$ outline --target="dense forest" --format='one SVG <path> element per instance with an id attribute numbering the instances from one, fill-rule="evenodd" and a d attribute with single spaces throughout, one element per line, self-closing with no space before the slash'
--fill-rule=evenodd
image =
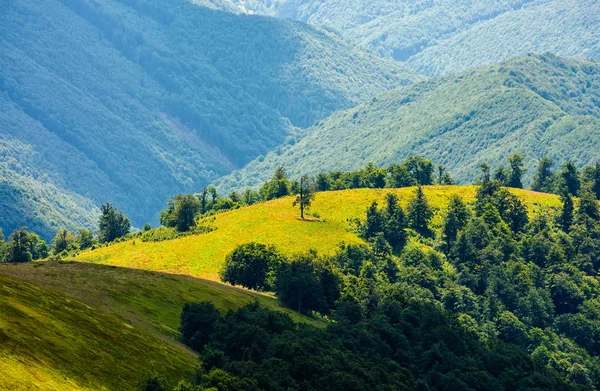
<path id="1" fill-rule="evenodd" d="M 25 224 L 50 239 L 59 226 L 92 228 L 102 202 L 108 201 L 121 205 L 137 227 L 148 221 L 171 193 L 195 189 L 263 154 L 303 128 L 339 109 L 349 108 L 385 90 L 420 78 L 402 65 L 355 48 L 326 32 L 295 22 L 217 11 L 184 1 L 109 1 L 93 0 L 78 2 L 46 0 L 35 3 L 11 0 L 0 5 L 0 130 L 0 160 L 2 228 L 11 231 Z"/>
<path id="2" fill-rule="evenodd" d="M 247 165 L 244 169 L 237 171 L 218 182 L 220 189 L 239 189 L 261 183 L 279 166 L 284 166 L 293 177 L 303 174 L 315 175 L 324 170 L 354 170 L 368 162 L 384 165 L 400 162 L 411 154 L 425 156 L 446 167 L 459 184 L 474 181 L 477 166 L 484 160 L 497 167 L 505 157 L 517 152 L 525 156 L 525 183 L 530 183 L 537 160 L 546 155 L 557 161 L 571 160 L 581 167 L 597 159 L 600 148 L 600 117 L 599 62 L 567 59 L 548 54 L 528 56 L 507 61 L 498 65 L 481 67 L 461 74 L 428 80 L 406 88 L 389 91 L 356 108 L 335 114 L 308 130 L 306 134 Z"/>
<path id="3" fill-rule="evenodd" d="M 596 276 L 600 267 L 600 164 L 587 167 L 581 174 L 571 162 L 564 163 L 559 173 L 548 169 L 548 159 L 542 159 L 536 169 L 534 186 L 561 193 L 562 208 L 531 216 L 524 202 L 501 186 L 522 186 L 523 173 L 522 156 L 512 155 L 506 168 L 480 165 L 476 200 L 469 204 L 456 195 L 450 201 L 439 230 L 431 226 L 432 208 L 418 184 L 436 181 L 432 162 L 414 157 L 388 172 L 405 171 L 408 182 L 418 185 L 406 208 L 399 205 L 396 195 L 387 194 L 384 205 L 373 204 L 351 225 L 367 244 L 341 244 L 334 256 L 320 256 L 316 248 L 287 258 L 276 247 L 255 243 L 240 245 L 227 258 L 221 274 L 221 281 L 259 291 L 274 292 L 281 304 L 302 313 L 320 316 L 328 322 L 325 328 L 296 324 L 286 315 L 262 308 L 258 303 L 222 314 L 210 301 L 185 305 L 181 317 L 182 341 L 200 353 L 201 364 L 194 380 L 182 380 L 175 390 L 237 390 L 329 389 L 334 390 L 395 389 L 413 390 L 596 389 L 600 386 L 598 300 L 600 289 Z M 377 185 L 377 169 L 368 168 L 343 176 L 363 178 L 363 185 L 386 187 L 386 180 Z M 144 390 L 169 390 L 160 373 L 150 374 L 141 385 Z M 438 181 L 451 179 L 440 169 Z M 333 174 L 322 174 L 321 183 Z"/>
<path id="4" fill-rule="evenodd" d="M 358 45 L 375 50 L 383 56 L 406 62 L 410 66 L 426 75 L 437 75 L 464 70 L 470 67 L 497 62 L 509 57 L 535 52 L 540 53 L 549 51 L 557 55 L 600 57 L 599 34 L 596 28 L 600 12 L 599 4 L 593 0 L 450 0 L 414 1 L 371 0 L 367 2 L 359 0 L 335 0 L 331 1 L 305 0 L 231 0 L 244 11 L 289 19 L 293 19 L 332 29 Z"/>

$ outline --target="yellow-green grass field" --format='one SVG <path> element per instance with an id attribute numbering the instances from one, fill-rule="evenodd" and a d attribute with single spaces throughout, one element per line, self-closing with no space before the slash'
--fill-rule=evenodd
<path id="1" fill-rule="evenodd" d="M 323 325 L 319 320 L 308 318 L 283 308 L 271 297 L 209 281 L 183 276 L 109 266 L 70 262 L 36 262 L 23 264 L 0 264 L 0 375 L 0 390 L 133 390 L 144 376 L 151 371 L 163 373 L 173 382 L 192 376 L 197 359 L 195 354 L 177 341 L 181 308 L 187 302 L 210 301 L 222 311 L 238 308 L 250 302 L 257 301 L 269 308 L 284 311 L 297 321 Z"/>
<path id="2" fill-rule="evenodd" d="M 0 390 L 136 390 L 140 380 L 154 369 L 165 374 L 173 385 L 177 379 L 193 376 L 196 359 L 192 353 L 165 341 L 145 331 L 134 327 L 116 315 L 108 314 L 54 291 L 24 281 L 0 274 Z"/>
<path id="3" fill-rule="evenodd" d="M 181 274 L 216 280 L 226 257 L 237 245 L 253 241 L 277 246 L 285 254 L 299 253 L 311 248 L 316 249 L 322 254 L 332 254 L 340 242 L 355 243 L 362 241 L 350 229 L 349 218 L 364 217 L 365 210 L 373 200 L 382 204 L 386 193 L 393 192 L 398 195 L 401 204 L 405 206 L 414 192 L 414 188 L 397 189 L 362 189 L 317 193 L 310 212 L 316 212 L 320 217 L 319 221 L 303 221 L 299 219 L 298 208 L 292 206 L 293 199 L 288 197 L 216 215 L 213 225 L 217 230 L 208 233 L 160 242 L 143 242 L 136 240 L 121 243 L 81 253 L 75 259 L 79 261 Z M 450 195 L 456 194 L 468 201 L 473 201 L 476 193 L 476 186 L 426 186 L 424 191 L 432 206 L 438 210 L 433 224 L 440 225 L 442 217 L 439 211 L 447 206 Z M 531 213 L 561 206 L 558 196 L 524 190 L 510 189 L 526 203 Z"/>

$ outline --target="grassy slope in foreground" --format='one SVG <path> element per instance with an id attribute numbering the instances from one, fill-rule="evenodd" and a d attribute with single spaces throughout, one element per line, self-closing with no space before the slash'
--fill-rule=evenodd
<path id="1" fill-rule="evenodd" d="M 333 253 L 340 242 L 354 243 L 362 241 L 350 229 L 348 219 L 363 216 L 368 205 L 374 200 L 382 204 L 386 193 L 395 192 L 404 207 L 414 192 L 414 188 L 396 189 L 361 189 L 318 193 L 310 210 L 320 215 L 321 221 L 301 221 L 298 217 L 298 208 L 292 207 L 292 198 L 284 198 L 217 215 L 213 224 L 218 229 L 207 234 L 160 242 L 145 243 L 138 240 L 126 242 L 82 253 L 76 259 L 81 261 L 182 274 L 212 279 L 216 279 L 227 254 L 238 245 L 252 241 L 273 244 L 286 254 L 298 253 L 313 248 L 324 254 Z M 451 195 L 456 194 L 470 201 L 474 199 L 476 186 L 428 186 L 423 189 L 431 204 L 438 209 L 445 208 Z M 543 208 L 558 207 L 560 202 L 557 196 L 521 190 L 512 191 L 525 201 L 533 213 Z M 438 210 L 433 224 L 440 224 L 441 216 Z"/>
<path id="2" fill-rule="evenodd" d="M 79 263 L 36 262 L 25 264 L 0 264 L 0 375 L 0 390 L 72 390 L 105 389 L 126 390 L 135 389 L 137 382 L 152 370 L 164 373 L 174 381 L 192 375 L 196 361 L 195 354 L 176 342 L 181 309 L 185 303 L 209 300 L 222 311 L 237 308 L 255 300 L 270 308 L 285 311 L 295 320 L 318 324 L 317 320 L 307 318 L 279 307 L 275 299 L 216 283 L 192 278 L 145 271 Z"/>
<path id="3" fill-rule="evenodd" d="M 97 390 L 101 389 L 120 390 L 133 390 L 144 376 L 154 368 L 164 373 L 174 382 L 179 378 L 192 375 L 196 361 L 193 354 L 153 336 L 126 323 L 119 317 L 101 312 L 82 303 L 50 290 L 0 274 L 0 390 Z"/>

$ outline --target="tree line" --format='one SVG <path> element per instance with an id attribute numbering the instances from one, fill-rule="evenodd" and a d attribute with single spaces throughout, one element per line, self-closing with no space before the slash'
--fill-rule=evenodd
<path id="1" fill-rule="evenodd" d="M 438 211 L 441 223 L 432 224 L 433 210 L 422 187 L 418 186 L 404 209 L 394 193 L 387 194 L 383 205 L 371 204 L 353 225 L 366 244 L 341 244 L 335 254 L 326 257 L 313 250 L 287 257 L 276 248 L 255 242 L 241 245 L 228 255 L 221 276 L 222 281 L 259 291 L 273 292 L 283 306 L 324 320 L 325 328 L 293 323 L 286 315 L 265 309 L 256 303 L 222 314 L 209 302 L 186 304 L 181 315 L 182 341 L 201 354 L 197 376 L 181 382 L 175 390 L 260 390 L 309 389 L 354 390 L 370 389 L 475 390 L 527 389 L 588 390 L 600 388 L 600 284 L 596 276 L 600 270 L 600 213 L 597 200 L 587 192 L 579 192 L 579 201 L 570 206 L 564 197 L 560 208 L 529 215 L 527 205 L 504 187 L 505 183 L 483 169 L 473 203 L 456 196 L 451 197 L 446 207 Z M 168 390 L 160 375 L 153 374 L 143 384 Z"/>
<path id="2" fill-rule="evenodd" d="M 131 221 L 119 210 L 109 203 L 101 205 L 101 212 L 98 223 L 98 235 L 94 235 L 94 232 L 88 229 L 81 229 L 76 235 L 64 229 L 59 229 L 52 241 L 48 243 L 34 233 L 28 232 L 26 226 L 10 234 L 8 242 L 5 242 L 5 238 L 0 228 L 0 263 L 14 262 L 18 263 L 47 258 L 52 255 L 61 256 L 71 251 L 91 249 L 100 244 L 109 243 L 124 237 L 131 231 Z"/>

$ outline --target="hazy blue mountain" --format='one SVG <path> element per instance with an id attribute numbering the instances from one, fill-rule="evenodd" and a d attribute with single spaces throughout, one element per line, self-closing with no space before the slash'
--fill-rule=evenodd
<path id="1" fill-rule="evenodd" d="M 382 91 L 417 80 L 417 74 L 402 65 L 355 48 L 330 33 L 296 22 L 233 13 L 236 8 L 224 0 L 198 1 L 194 4 L 184 0 L 41 0 L 37 1 L 7 0 L 0 4 L 0 181 L 2 221 L 0 225 L 6 232 L 25 224 L 48 236 L 59 226 L 70 228 L 94 225 L 96 206 L 108 200 L 124 210 L 138 226 L 151 219 L 163 206 L 168 196 L 181 191 L 198 191 L 206 183 L 241 166 L 295 134 L 301 128 L 340 109 L 350 108 Z"/>
<path id="2" fill-rule="evenodd" d="M 479 164 L 486 161 L 494 167 L 505 163 L 507 157 L 517 152 L 525 156 L 527 181 L 533 174 L 533 169 L 542 156 L 551 156 L 557 163 L 571 159 L 581 165 L 594 163 L 600 156 L 600 62 L 564 58 L 548 54 L 515 58 L 497 65 L 480 67 L 460 74 L 431 79 L 411 86 L 383 93 L 367 103 L 333 115 L 307 131 L 305 135 L 248 164 L 245 168 L 226 177 L 219 182 L 222 189 L 240 188 L 262 184 L 278 166 L 284 166 L 293 177 L 327 171 L 356 169 L 368 162 L 384 165 L 400 162 L 410 155 L 425 156 L 436 163 L 446 165 L 456 180 L 463 182 L 473 180 Z"/>
<path id="3" fill-rule="evenodd" d="M 303 21 L 311 24 L 327 26 L 337 31 L 345 38 L 359 45 L 377 50 L 381 55 L 405 61 L 418 70 L 429 75 L 439 75 L 454 71 L 461 71 L 473 66 L 498 62 L 503 59 L 532 52 L 544 53 L 549 51 L 561 56 L 600 56 L 600 2 L 593 0 L 431 0 L 425 1 L 403 0 L 374 0 L 370 1 L 354 0 L 233 0 L 240 9 L 250 12 Z"/>

